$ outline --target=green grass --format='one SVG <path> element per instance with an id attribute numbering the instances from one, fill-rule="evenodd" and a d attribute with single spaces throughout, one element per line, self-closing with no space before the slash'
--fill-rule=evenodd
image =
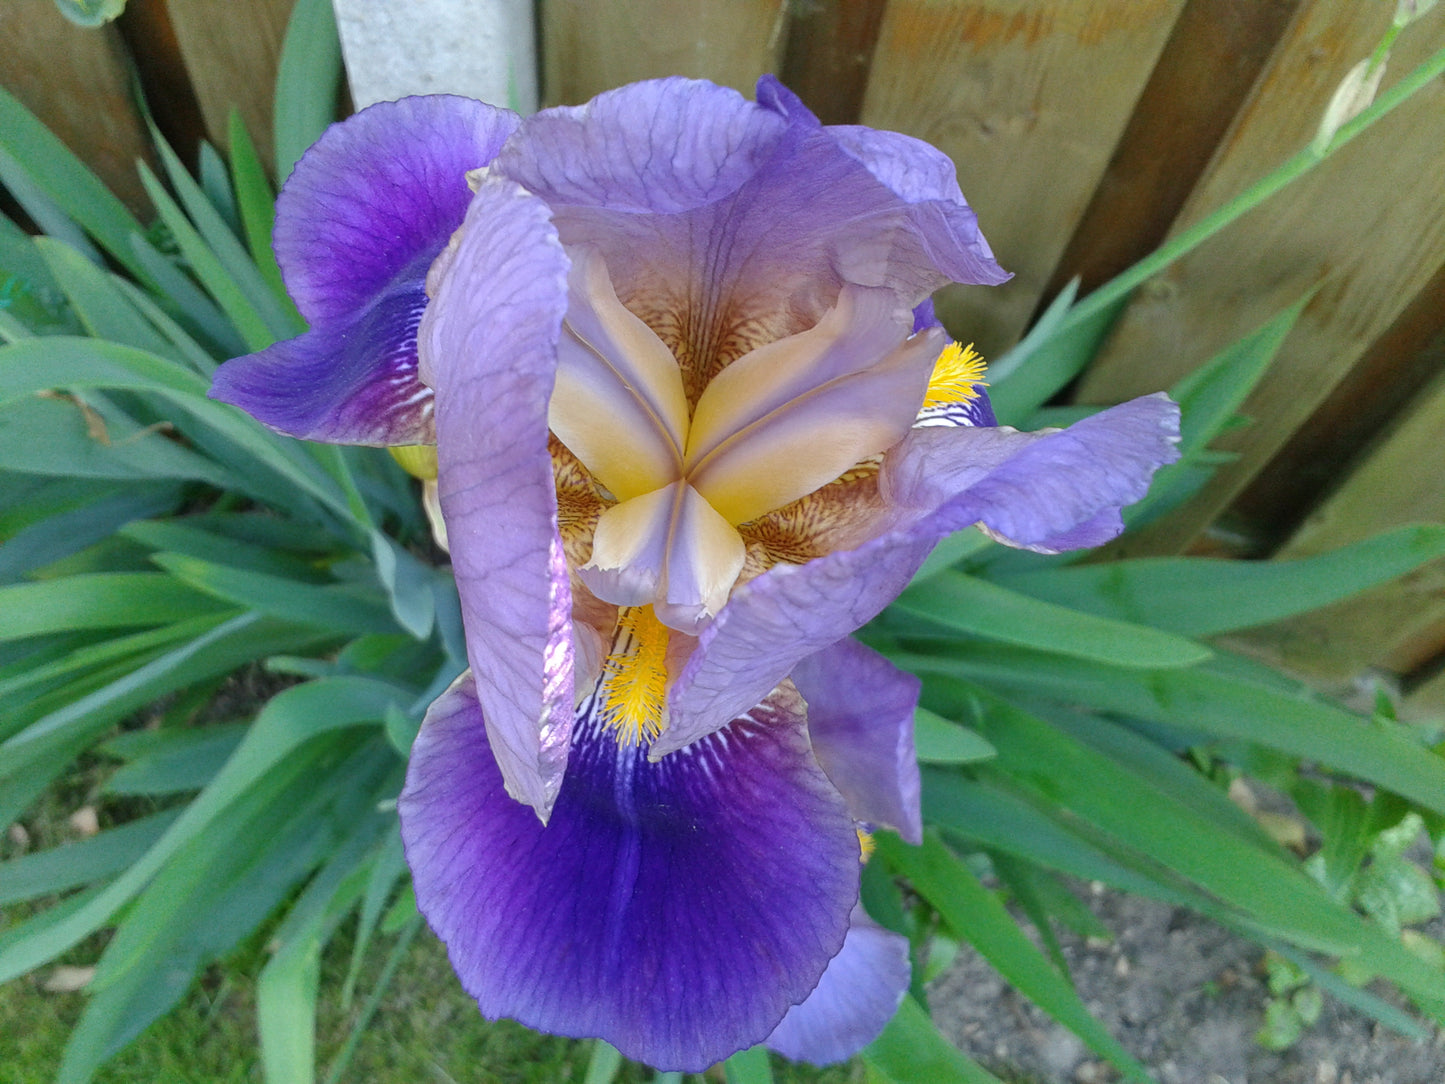
<path id="1" fill-rule="evenodd" d="M 482 1019 L 452 973 L 442 946 L 428 931 L 421 932 L 398 969 L 342 1080 L 348 1084 L 554 1084 L 583 1080 L 591 1045 L 539 1034 L 507 1021 L 490 1023 Z M 96 1084 L 260 1084 L 264 1081 L 256 1039 L 253 984 L 265 957 L 253 951 L 207 972 L 176 1010 L 159 1021 L 113 1059 L 95 1078 Z M 83 1009 L 85 993 L 51 994 L 41 988 L 49 968 L 0 988 L 0 1036 L 5 1036 L 0 1064 L 0 1084 L 44 1084 L 53 1077 L 68 1033 Z M 318 1081 L 344 1045 L 392 942 L 379 937 L 370 954 L 350 1013 L 341 1011 L 339 992 L 350 952 L 349 938 L 341 935 L 328 950 L 324 961 L 318 1029 Z M 773 1059 L 776 1084 L 857 1084 L 863 1080 L 862 1066 L 854 1063 L 822 1071 Z M 82 964 L 95 961 L 104 939 L 96 939 L 68 954 L 63 963 Z M 628 1084 L 645 1084 L 653 1073 L 629 1062 L 617 1079 Z"/>

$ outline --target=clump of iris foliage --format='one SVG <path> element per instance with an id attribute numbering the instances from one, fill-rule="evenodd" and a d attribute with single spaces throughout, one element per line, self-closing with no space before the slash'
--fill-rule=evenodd
<path id="1" fill-rule="evenodd" d="M 0 904 L 42 901 L 0 932 L 0 979 L 15 979 L 112 926 L 57 1079 L 78 1083 L 179 1001 L 204 966 L 265 935 L 255 1008 L 268 1080 L 314 1080 L 317 998 L 351 1003 L 369 951 L 401 952 L 419 927 L 394 813 L 408 750 L 427 706 L 466 666 L 456 590 L 409 479 L 384 451 L 299 443 L 205 396 L 217 363 L 305 330 L 282 288 L 269 243 L 274 193 L 245 130 L 233 123 L 228 166 L 206 145 L 197 180 L 155 133 L 164 180 L 141 168 L 159 218 L 145 226 L 13 99 L 0 92 L 0 179 L 44 233 L 34 238 L 0 220 L 0 716 L 0 824 L 23 820 L 49 787 L 104 764 L 103 807 L 130 811 L 88 839 L 0 864 Z M 1206 640 L 1327 604 L 1445 554 L 1445 528 L 1421 525 L 1301 562 L 1258 564 L 1179 558 L 1102 562 L 1008 550 L 969 530 L 944 542 L 910 588 L 861 637 L 925 683 L 916 728 L 927 830 L 920 848 L 881 832 L 862 887 L 869 912 L 913 944 L 913 994 L 863 1057 L 872 1081 L 993 1081 L 931 1025 L 924 984 L 963 942 L 974 946 L 1009 982 L 1135 1081 L 1149 1075 L 1090 1015 L 1072 986 L 1055 927 L 1101 933 L 1066 879 L 1090 879 L 1196 911 L 1270 948 L 1280 996 L 1275 1044 L 1307 1024 L 1317 989 L 1409 1034 L 1424 1034 L 1420 1020 L 1365 988 L 1384 978 L 1425 1017 L 1445 1022 L 1445 950 L 1409 927 L 1439 910 L 1437 885 L 1402 853 L 1423 828 L 1440 847 L 1445 830 L 1445 771 L 1435 733 L 1398 724 L 1385 701 L 1368 720 Z M 992 365 L 989 390 L 1001 421 L 1028 428 L 1074 421 L 1089 409 L 1044 404 L 1086 365 L 1132 288 L 1365 128 L 1445 67 L 1440 53 L 1377 103 L 1167 248 L 1082 300 L 1065 290 L 1020 345 Z M 1305 304 L 1304 298 L 1170 390 L 1183 409 L 1182 457 L 1125 516 L 1134 529 L 1191 495 L 1220 460 L 1208 443 L 1228 426 Z M 298 58 L 336 56 L 323 5 L 300 3 L 283 61 L 276 157 L 283 173 L 324 125 L 334 85 Z M 1311 823 L 1319 846 L 1302 862 L 1227 797 L 1228 784 L 1242 773 L 1288 793 Z M 250 717 L 232 718 L 213 705 L 233 673 L 247 666 L 286 686 Z M 351 936 L 351 960 L 339 987 L 320 990 L 320 953 L 341 928 Z M 758 1048 L 728 1061 L 729 1080 L 770 1080 L 768 1055 Z M 612 1080 L 619 1058 L 597 1043 L 587 1080 Z M 1014 917 L 1021 911 L 1039 934 L 1040 950 Z"/>

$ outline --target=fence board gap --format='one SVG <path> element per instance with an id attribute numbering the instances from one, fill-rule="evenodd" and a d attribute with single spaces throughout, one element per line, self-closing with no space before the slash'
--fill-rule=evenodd
<path id="1" fill-rule="evenodd" d="M 1309 513 L 1346 473 L 1349 463 L 1360 455 L 1445 367 L 1445 267 L 1440 270 L 1270 462 L 1232 504 L 1228 514 L 1242 523 L 1272 551 L 1298 530 Z"/>
<path id="2" fill-rule="evenodd" d="M 1299 0 L 1188 0 L 1153 70 L 1106 171 L 1045 290 L 1044 298 L 1052 298 L 1075 276 L 1081 277 L 1081 293 L 1087 293 L 1158 248 L 1255 82 L 1285 28 Z"/>
<path id="3" fill-rule="evenodd" d="M 542 101 L 545 105 L 580 104 L 600 92 L 635 80 L 672 75 L 705 78 L 737 89 L 751 97 L 758 76 L 779 70 L 786 42 L 787 0 L 631 0 L 602 5 L 581 0 L 541 0 L 539 20 L 543 59 Z"/>
<path id="4" fill-rule="evenodd" d="M 218 147 L 227 147 L 229 115 L 233 106 L 238 110 L 267 168 L 274 169 L 272 101 L 281 47 L 294 0 L 249 0 L 245 3 L 216 3 L 211 0 L 167 0 L 169 16 L 202 113 L 208 138 Z"/>
<path id="5" fill-rule="evenodd" d="M 826 0 L 816 3 L 792 5 L 786 50 L 779 77 L 827 124 L 855 124 L 859 119 L 870 71 L 887 0 Z"/>
<path id="6" fill-rule="evenodd" d="M 129 0 L 124 11 L 114 23 L 135 63 L 142 92 L 158 129 L 192 171 L 198 167 L 199 145 L 206 134 L 200 107 L 183 62 L 179 44 L 164 0 Z"/>
<path id="7" fill-rule="evenodd" d="M 1253 211 L 1139 291 L 1081 386 L 1079 398 L 1087 403 L 1115 401 L 1168 385 L 1320 284 L 1324 283 L 1243 412 L 1256 422 L 1221 439 L 1220 446 L 1240 456 L 1220 471 L 1195 500 L 1127 547 L 1130 554 L 1177 552 L 1187 547 L 1271 459 L 1445 261 L 1445 114 L 1445 86 L 1438 81 L 1277 198 Z M 1348 0 L 1308 0 L 1297 12 L 1264 76 L 1181 214 L 1177 229 L 1200 219 L 1310 141 L 1330 94 L 1356 60 L 1369 54 L 1390 21 L 1389 5 L 1363 7 Z M 1445 8 L 1438 8 L 1398 40 L 1385 84 L 1399 78 L 1436 48 L 1445 28 Z"/>
<path id="8" fill-rule="evenodd" d="M 1328 678 L 1348 678 L 1370 664 L 1402 673 L 1413 670 L 1437 652 L 1445 619 L 1445 558 L 1430 563 L 1404 577 L 1321 610 L 1254 631 L 1244 636 L 1293 670 Z M 1445 374 L 1440 375 L 1279 552 L 1283 558 L 1305 557 L 1332 550 L 1390 528 L 1414 522 L 1445 523 L 1445 488 L 1441 485 L 1439 434 L 1445 430 Z"/>

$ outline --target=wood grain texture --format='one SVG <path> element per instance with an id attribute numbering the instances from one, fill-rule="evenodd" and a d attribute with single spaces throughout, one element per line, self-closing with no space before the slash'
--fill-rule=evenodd
<path id="1" fill-rule="evenodd" d="M 1371 665 L 1409 674 L 1445 648 L 1445 562 L 1442 558 L 1411 574 L 1322 610 L 1252 632 L 1248 639 L 1293 670 L 1328 679 L 1344 679 Z M 1421 522 L 1445 523 L 1445 462 L 1440 455 L 1441 433 L 1445 431 L 1445 377 L 1443 373 L 1364 457 L 1327 500 L 1321 504 L 1279 554 L 1285 558 L 1303 557 L 1325 552 L 1402 524 Z"/>
<path id="2" fill-rule="evenodd" d="M 955 287 L 939 295 L 939 313 L 951 329 L 992 357 L 1017 339 L 1034 310 L 1066 244 L 1094 192 L 1182 6 L 1182 0 L 1068 0 L 987 0 L 963 3 L 938 0 L 891 0 L 886 10 L 863 107 L 862 123 L 907 132 L 939 146 L 957 162 L 960 184 L 1001 264 L 1016 274 L 1014 280 L 999 288 Z"/>
<path id="3" fill-rule="evenodd" d="M 1188 0 L 1157 62 L 1115 153 L 1044 294 L 1050 300 L 1076 275 L 1081 279 L 1081 293 L 1089 292 L 1153 251 L 1163 240 L 1277 44 L 1299 0 Z"/>
<path id="4" fill-rule="evenodd" d="M 149 156 L 149 145 L 131 94 L 123 47 L 115 28 L 82 29 L 65 20 L 51 0 L 8 0 L 0 6 L 0 82 L 72 149 L 119 197 L 138 212 L 148 213 L 149 206 L 135 169 L 135 159 Z"/>
<path id="5" fill-rule="evenodd" d="M 272 103 L 281 46 L 294 0 L 247 0 L 243 3 L 218 3 L 213 0 L 167 0 L 167 7 L 183 59 L 203 115 L 208 138 L 220 149 L 228 145 L 228 120 L 232 107 L 237 109 L 268 168 L 274 168 L 274 152 Z"/>
<path id="6" fill-rule="evenodd" d="M 193 172 L 198 168 L 199 144 L 206 136 L 203 117 L 188 75 L 164 0 L 128 0 L 123 14 L 114 23 L 134 64 L 144 97 L 152 118 L 165 139 Z"/>
<path id="7" fill-rule="evenodd" d="M 1445 261 L 1445 86 L 1439 80 L 1279 196 L 1253 211 L 1139 291 L 1081 388 L 1085 402 L 1111 402 L 1169 385 L 1229 343 L 1253 330 L 1316 286 L 1321 287 L 1243 412 L 1256 420 L 1218 442 L 1241 457 L 1221 470 L 1193 502 L 1125 548 L 1131 554 L 1176 552 L 1185 549 L 1271 459 Z M 1389 22 L 1390 5 L 1360 5 L 1347 0 L 1305 0 L 1283 37 L 1275 57 L 1183 211 L 1176 229 L 1194 223 L 1310 142 L 1330 94 L 1354 62 L 1369 53 Z M 1398 41 L 1385 86 L 1437 48 L 1445 28 L 1445 8 L 1436 9 Z"/>
<path id="8" fill-rule="evenodd" d="M 1338 484 L 1348 465 L 1357 460 L 1371 442 L 1375 441 L 1445 368 L 1445 270 L 1445 265 L 1378 339 L 1270 463 L 1268 470 L 1260 472 L 1230 508 L 1229 516 L 1250 537 L 1259 541 L 1262 552 L 1272 552 L 1294 535 L 1313 508 Z"/>
<path id="9" fill-rule="evenodd" d="M 858 122 L 887 0 L 813 0 L 791 5 L 786 53 L 779 76 L 825 124 L 853 124 Z"/>
<path id="10" fill-rule="evenodd" d="M 542 98 L 545 105 L 580 104 L 602 91 L 636 80 L 672 75 L 704 78 L 738 89 L 751 98 L 758 76 L 780 70 L 787 26 L 787 0 L 626 0 L 603 4 L 582 0 L 541 0 L 540 18 L 543 58 Z"/>

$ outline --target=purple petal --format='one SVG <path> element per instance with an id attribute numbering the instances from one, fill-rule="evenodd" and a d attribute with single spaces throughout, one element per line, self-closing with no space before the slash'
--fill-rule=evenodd
<path id="1" fill-rule="evenodd" d="M 914 716 L 921 686 L 919 679 L 894 667 L 887 659 L 849 637 L 801 661 L 791 676 L 807 703 L 808 729 L 814 752 L 825 773 L 845 798 L 851 815 L 857 820 L 894 828 L 908 843 L 921 844 L 920 776 L 914 743 Z"/>
<path id="2" fill-rule="evenodd" d="M 846 1060 L 878 1036 L 899 1007 L 909 985 L 911 974 L 908 939 L 874 924 L 860 906 L 855 907 L 843 949 L 832 960 L 814 992 L 800 1004 L 793 1007 L 766 1042 L 767 1047 L 791 1059 L 824 1065 Z"/>
<path id="3" fill-rule="evenodd" d="M 378 299 L 349 320 L 328 322 L 296 338 L 279 342 L 260 352 L 229 361 L 217 369 L 209 396 L 238 406 L 273 429 L 299 438 L 336 443 L 382 445 L 434 443 L 433 395 L 417 378 L 416 332 L 427 300 L 419 285 L 415 290 L 395 293 Z"/>
<path id="4" fill-rule="evenodd" d="M 490 163 L 519 123 L 517 114 L 462 97 L 439 94 L 379 103 L 330 128 L 301 158 L 278 198 L 274 241 L 287 287 L 303 316 L 314 325 L 349 317 L 393 290 L 399 275 L 420 286 L 428 265 L 461 222 L 472 196 L 465 173 Z"/>
<path id="5" fill-rule="evenodd" d="M 436 95 L 380 103 L 333 127 L 301 158 L 278 199 L 274 244 L 289 291 L 313 329 L 310 333 L 226 363 L 217 372 L 210 396 L 237 405 L 273 428 L 306 439 L 359 444 L 430 443 L 434 437 L 430 390 L 417 379 L 416 331 L 426 300 L 423 283 L 429 266 L 462 220 L 471 197 L 465 172 L 489 163 L 518 123 L 517 115 L 463 98 Z"/>
<path id="6" fill-rule="evenodd" d="M 566 298 L 568 262 L 551 227 L 546 206 L 509 181 L 492 177 L 482 185 L 468 211 L 461 240 L 439 263 L 433 297 L 419 334 L 423 376 L 435 391 L 440 494 L 462 606 L 468 651 L 486 716 L 488 736 L 510 793 L 546 819 L 565 768 L 573 714 L 571 594 L 560 537 L 546 419 Z"/>
<path id="7" fill-rule="evenodd" d="M 885 460 L 881 484 L 886 498 L 899 507 L 925 514 L 926 529 L 949 532 L 980 523 L 993 535 L 1013 545 L 1053 552 L 1072 546 L 1101 544 L 1122 531 L 1119 509 L 1144 497 L 1156 469 L 1177 459 L 1179 408 L 1162 393 L 1135 399 L 1081 421 L 1065 430 L 1023 434 L 1007 428 L 919 428 Z"/>
<path id="8" fill-rule="evenodd" d="M 977 217 L 962 196 L 953 161 L 930 144 L 904 134 L 860 126 L 830 126 L 824 129 L 839 147 L 866 167 L 872 175 L 908 205 L 912 232 L 928 254 L 934 266 L 953 282 L 997 285 L 1012 277 L 998 266 L 977 224 Z M 757 102 L 779 111 L 799 124 L 819 123 L 794 94 L 769 74 L 762 76 L 757 87 Z"/>
<path id="9" fill-rule="evenodd" d="M 666 340 L 692 375 L 690 392 L 746 348 L 812 327 L 833 303 L 843 283 L 892 288 L 910 308 L 953 277 L 986 283 L 1006 278 L 989 257 L 965 204 L 951 195 L 917 202 L 882 183 L 865 163 L 812 118 L 783 107 L 776 96 L 757 106 L 711 84 L 669 79 L 635 84 L 601 95 L 586 107 L 549 110 L 528 119 L 498 158 L 497 168 L 551 204 L 563 243 L 593 245 L 602 251 L 620 299 Z M 937 223 L 944 232 L 936 237 L 922 232 Z"/>
<path id="10" fill-rule="evenodd" d="M 737 589 L 712 623 L 703 629 L 696 648 L 668 691 L 669 720 L 667 728 L 651 748 L 654 756 L 664 756 L 705 735 L 762 696 L 803 659 L 845 637 L 882 611 L 907 586 L 939 537 L 921 530 L 915 534 L 889 533 L 852 550 L 838 551 L 800 566 L 781 564 Z"/>
<path id="11" fill-rule="evenodd" d="M 767 690 L 807 656 L 845 636 L 878 614 L 906 585 L 940 537 L 977 523 L 1014 545 L 1053 550 L 1069 544 L 1097 544 L 1119 533 L 1118 509 L 1143 497 L 1156 468 L 1177 459 L 1178 407 L 1162 395 L 1141 398 L 1103 412 L 1062 431 L 1027 434 L 1004 428 L 920 427 L 884 458 L 884 495 L 896 508 L 893 528 L 852 550 L 837 551 L 800 566 L 780 565 L 738 588 L 713 622 L 700 634 L 698 646 L 669 689 L 669 724 L 652 751 L 660 757 L 708 733 Z"/>
<path id="12" fill-rule="evenodd" d="M 629 1057 L 663 1069 L 697 1071 L 767 1037 L 792 1005 L 805 999 L 843 943 L 858 887 L 858 848 L 852 820 L 810 753 L 797 696 L 787 689 L 689 752 L 652 765 L 640 746 L 622 746 L 590 720 L 580 721 L 567 775 L 548 826 L 508 798 L 481 734 L 483 725 L 470 680 L 465 677 L 431 707 L 414 747 L 399 812 L 420 908 L 447 946 L 455 970 L 487 1018 L 512 1017 L 529 1026 L 571 1036 L 603 1037 Z"/>

